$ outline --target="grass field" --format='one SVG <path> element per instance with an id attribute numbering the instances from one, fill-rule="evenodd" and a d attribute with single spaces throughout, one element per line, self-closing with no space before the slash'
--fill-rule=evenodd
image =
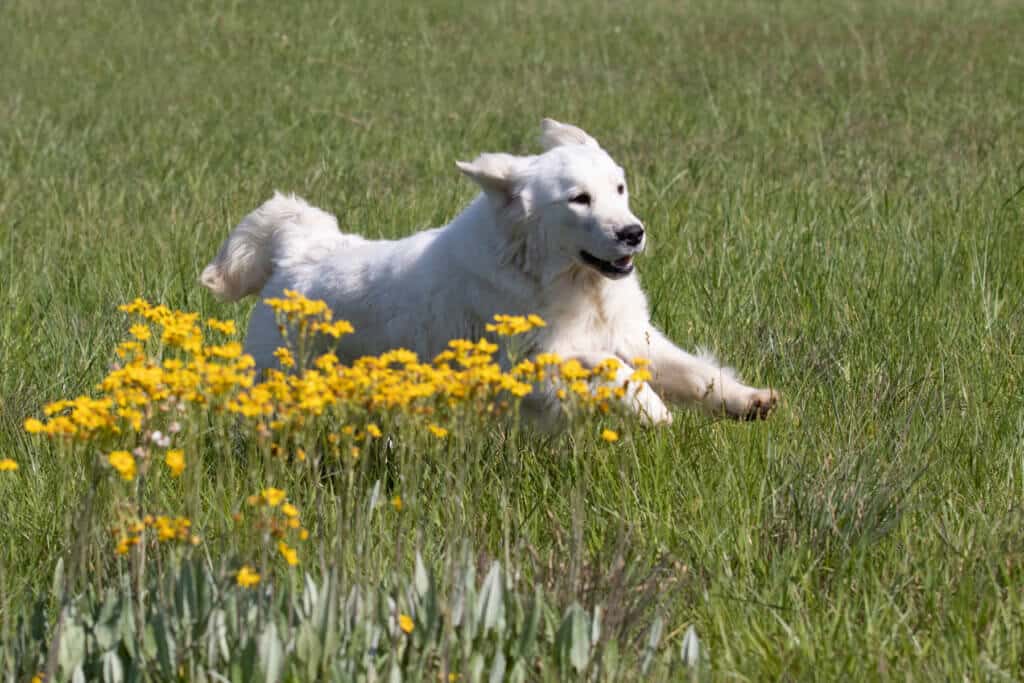
<path id="1" fill-rule="evenodd" d="M 297 640 L 280 624 L 285 678 L 372 679 L 400 669 L 407 679 L 491 675 L 498 657 L 521 656 L 524 680 L 693 676 L 745 680 L 1019 680 L 1024 674 L 1024 14 L 1020 3 L 972 0 L 578 3 L 513 2 L 89 3 L 9 1 L 0 6 L 0 456 L 16 460 L 19 470 L 0 473 L 0 676 L 17 681 L 58 665 L 57 623 L 109 587 L 120 589 L 145 622 L 147 606 L 175 603 L 155 585 L 191 562 L 221 578 L 261 544 L 238 536 L 230 516 L 263 486 L 286 487 L 310 529 L 299 570 L 273 566 L 255 592 L 262 627 L 287 611 L 288 590 L 302 592 L 302 574 L 336 577 L 343 600 L 353 585 L 403 601 L 417 551 L 437 583 L 443 613 L 434 646 L 421 620 L 406 645 L 399 634 L 349 668 L 303 669 Z M 650 248 L 638 266 L 658 325 L 685 347 L 709 346 L 752 383 L 779 387 L 786 405 L 767 423 L 735 424 L 680 411 L 672 428 L 648 431 L 617 418 L 583 420 L 564 438 L 530 438 L 478 420 L 443 445 L 417 437 L 385 471 L 369 463 L 345 477 L 305 476 L 255 452 L 245 435 L 195 439 L 183 479 L 154 478 L 146 495 L 162 509 L 188 515 L 204 541 L 195 550 L 152 549 L 149 569 L 118 558 L 108 530 L 128 489 L 97 464 L 99 452 L 68 449 L 25 433 L 21 425 L 51 400 L 89 393 L 106 372 L 131 323 L 116 307 L 137 297 L 244 325 L 252 302 L 219 305 L 195 280 L 230 228 L 275 189 L 294 191 L 338 214 L 343 227 L 371 236 L 397 236 L 450 219 L 475 193 L 453 164 L 483 151 L 532 152 L 543 115 L 580 125 L 596 136 L 629 173 L 633 208 L 650 229 Z M 505 590 L 527 604 L 538 586 L 549 607 L 532 660 L 495 631 L 456 648 L 452 615 L 466 567 L 475 567 L 477 589 L 494 559 L 509 571 Z M 602 604 L 606 624 L 584 673 L 560 647 L 576 630 L 574 600 L 590 615 Z M 140 653 L 124 675 L 205 680 L 207 666 L 182 640 L 170 668 Z M 233 659 L 266 662 L 264 639 Z M 699 657 L 681 655 L 691 625 L 700 642 Z M 19 631 L 41 601 L 35 640 Z M 609 425 L 622 435 L 614 445 L 595 437 Z M 224 675 L 244 681 L 250 670 L 237 667 Z M 367 513 L 378 481 L 380 506 Z"/>

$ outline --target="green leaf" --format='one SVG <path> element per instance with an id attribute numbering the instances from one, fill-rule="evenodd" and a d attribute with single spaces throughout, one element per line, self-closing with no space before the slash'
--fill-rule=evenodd
<path id="1" fill-rule="evenodd" d="M 51 594 L 55 605 L 60 605 L 63 600 L 65 586 L 64 577 L 64 565 L 63 558 L 58 558 L 55 566 L 51 589 Z"/>
<path id="2" fill-rule="evenodd" d="M 687 629 L 682 640 L 680 647 L 680 655 L 684 665 L 689 668 L 695 668 L 699 666 L 700 660 L 700 643 L 694 626 L 691 624 Z"/>
<path id="3" fill-rule="evenodd" d="M 181 623 L 191 623 L 192 619 L 193 609 L 191 590 L 192 579 L 191 572 L 191 566 L 187 563 L 180 563 L 177 569 L 177 580 L 174 587 L 174 605 L 178 618 Z"/>
<path id="4" fill-rule="evenodd" d="M 590 654 L 590 643 L 588 621 L 585 611 L 577 604 L 572 616 L 572 644 L 570 652 L 570 660 L 572 665 L 577 672 L 583 672 L 588 665 Z"/>
<path id="5" fill-rule="evenodd" d="M 401 671 L 399 664 L 397 660 L 393 660 L 389 672 L 389 683 L 402 683 L 403 679 Z"/>
<path id="6" fill-rule="evenodd" d="M 503 683 L 505 677 L 506 665 L 506 659 L 504 654 L 501 649 L 498 649 L 492 663 L 489 679 L 489 683 Z"/>
<path id="7" fill-rule="evenodd" d="M 526 673 L 526 666 L 523 660 L 517 660 L 509 676 L 509 683 L 523 683 L 527 680 Z"/>
<path id="8" fill-rule="evenodd" d="M 649 632 L 647 644 L 641 665 L 641 672 L 644 676 L 648 673 L 661 639 L 664 623 L 661 617 L 657 616 L 654 621 Z"/>
<path id="9" fill-rule="evenodd" d="M 321 669 L 325 671 L 329 669 L 329 658 L 334 656 L 341 640 L 338 621 L 339 617 L 338 602 L 338 591 L 337 568 L 333 567 L 325 578 L 323 584 L 320 589 L 317 609 L 321 614 L 315 623 L 322 624 L 321 629 L 322 656 Z"/>
<path id="10" fill-rule="evenodd" d="M 569 666 L 581 673 L 587 666 L 590 655 L 590 648 L 589 631 L 586 613 L 578 603 L 574 602 L 567 610 L 556 636 L 556 656 L 563 671 Z"/>
<path id="11" fill-rule="evenodd" d="M 230 651 L 227 640 L 228 630 L 225 610 L 217 608 L 211 612 L 206 631 L 207 645 L 207 665 L 212 669 L 217 669 L 221 661 L 230 661 Z"/>
<path id="12" fill-rule="evenodd" d="M 415 558 L 414 580 L 417 593 L 421 598 L 426 595 L 430 588 L 430 581 L 429 576 L 421 555 L 417 550 Z"/>
<path id="13" fill-rule="evenodd" d="M 157 659 L 165 676 L 169 678 L 176 676 L 175 665 L 176 656 L 175 649 L 175 643 L 162 613 L 156 611 L 150 620 L 153 630 L 153 636 L 155 640 Z"/>
<path id="14" fill-rule="evenodd" d="M 595 605 L 593 612 L 591 627 L 590 641 L 595 647 L 600 640 L 602 620 L 602 609 L 600 605 Z"/>
<path id="15" fill-rule="evenodd" d="M 284 665 L 284 650 L 274 622 L 270 620 L 259 639 L 258 650 L 260 665 L 264 675 L 264 682 L 269 683 L 276 683 L 280 680 Z"/>
<path id="16" fill-rule="evenodd" d="M 109 588 L 106 592 L 106 598 L 97 618 L 92 630 L 98 649 L 102 651 L 112 650 L 119 639 L 121 628 L 121 616 L 122 602 L 117 592 Z"/>
<path id="17" fill-rule="evenodd" d="M 618 646 L 615 640 L 610 640 L 605 645 L 601 660 L 601 666 L 604 680 L 613 681 L 618 680 L 619 659 Z"/>
<path id="18" fill-rule="evenodd" d="M 483 624 L 483 630 L 485 634 L 493 630 L 500 632 L 504 631 L 505 621 L 505 610 L 503 594 L 503 586 L 500 562 L 494 561 L 482 587 L 480 598 L 477 604 L 477 622 Z"/>
<path id="19" fill-rule="evenodd" d="M 85 657 L 86 641 L 86 632 L 72 609 L 66 609 L 65 614 L 65 620 L 60 635 L 58 654 L 59 669 L 66 673 L 72 672 L 79 667 Z"/>
<path id="20" fill-rule="evenodd" d="M 320 666 L 320 660 L 322 655 L 321 644 L 314 625 L 307 620 L 299 626 L 296 641 L 295 655 L 299 662 L 304 665 L 305 671 L 309 680 L 315 680 Z"/>
<path id="21" fill-rule="evenodd" d="M 540 586 L 535 584 L 534 597 L 529 606 L 526 615 L 524 625 L 519 637 L 516 653 L 518 657 L 525 659 L 531 656 L 536 642 L 544 605 L 543 592 Z"/>
<path id="22" fill-rule="evenodd" d="M 308 617 L 314 615 L 314 609 L 317 605 L 319 592 L 315 582 L 311 574 L 307 572 L 304 575 L 304 585 L 302 595 L 302 604 L 303 614 Z"/>
<path id="23" fill-rule="evenodd" d="M 121 683 L 124 679 L 124 670 L 121 661 L 116 652 L 112 651 L 107 651 L 102 655 L 101 660 L 103 675 L 103 681 L 106 683 Z"/>
<path id="24" fill-rule="evenodd" d="M 252 638 L 246 638 L 243 647 L 234 653 L 233 660 L 240 665 L 241 675 L 240 680 L 249 683 L 255 679 L 257 655 L 257 649 L 256 640 Z"/>
<path id="25" fill-rule="evenodd" d="M 471 658 L 467 672 L 470 683 L 479 683 L 482 679 L 485 664 L 483 655 L 479 652 L 476 652 Z"/>

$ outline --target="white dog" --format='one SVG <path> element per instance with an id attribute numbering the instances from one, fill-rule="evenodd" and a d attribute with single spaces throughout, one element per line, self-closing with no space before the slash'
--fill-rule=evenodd
<path id="1" fill-rule="evenodd" d="M 261 300 L 291 289 L 330 304 L 336 318 L 350 321 L 357 332 L 342 339 L 337 353 L 344 362 L 402 346 L 430 359 L 455 338 L 478 339 L 495 314 L 539 314 L 548 324 L 527 334 L 527 353 L 552 352 L 590 367 L 611 356 L 621 361 L 618 381 L 624 384 L 634 369 L 628 365 L 636 356 L 650 359 L 651 382 L 629 388 L 624 401 L 652 423 L 671 422 L 671 414 L 661 399 L 698 406 L 710 414 L 746 419 L 765 418 L 777 404 L 777 392 L 746 386 L 708 355 L 694 356 L 678 348 L 650 323 L 646 299 L 634 271 L 633 257 L 645 248 L 645 227 L 630 210 L 624 172 L 590 135 L 578 128 L 547 119 L 542 124 L 543 154 L 525 157 L 499 153 L 481 155 L 472 162 L 456 165 L 484 191 L 445 227 L 426 230 L 400 240 L 372 240 L 340 232 L 335 218 L 296 197 L 277 194 L 241 221 L 200 276 L 201 282 L 219 297 L 231 301 L 259 292 Z M 244 345 L 260 369 L 276 365 L 273 351 L 283 343 L 272 310 L 261 302 L 253 313 Z M 534 407 L 550 405 L 550 397 L 535 391 Z"/>

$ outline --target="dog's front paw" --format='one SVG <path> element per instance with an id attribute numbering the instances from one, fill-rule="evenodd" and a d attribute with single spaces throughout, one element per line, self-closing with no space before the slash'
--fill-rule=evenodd
<path id="1" fill-rule="evenodd" d="M 654 426 L 671 425 L 673 421 L 672 413 L 655 391 L 645 383 L 641 383 L 632 396 L 632 404 L 634 408 L 640 415 L 641 419 L 645 424 Z"/>
<path id="2" fill-rule="evenodd" d="M 744 391 L 737 392 L 726 401 L 724 407 L 726 416 L 737 420 L 750 421 L 767 419 L 781 401 L 781 396 L 777 391 L 770 389 L 756 389 L 744 388 Z"/>

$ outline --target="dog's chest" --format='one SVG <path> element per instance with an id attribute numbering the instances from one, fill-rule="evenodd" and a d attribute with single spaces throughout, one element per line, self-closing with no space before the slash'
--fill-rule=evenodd
<path id="1" fill-rule="evenodd" d="M 549 300 L 542 315 L 548 323 L 546 338 L 542 343 L 546 350 L 561 353 L 581 351 L 594 351 L 611 352 L 619 346 L 618 340 L 622 339 L 646 314 L 646 302 L 638 289 L 634 290 L 638 298 L 627 288 L 593 287 L 574 292 L 569 296 L 564 296 Z"/>

